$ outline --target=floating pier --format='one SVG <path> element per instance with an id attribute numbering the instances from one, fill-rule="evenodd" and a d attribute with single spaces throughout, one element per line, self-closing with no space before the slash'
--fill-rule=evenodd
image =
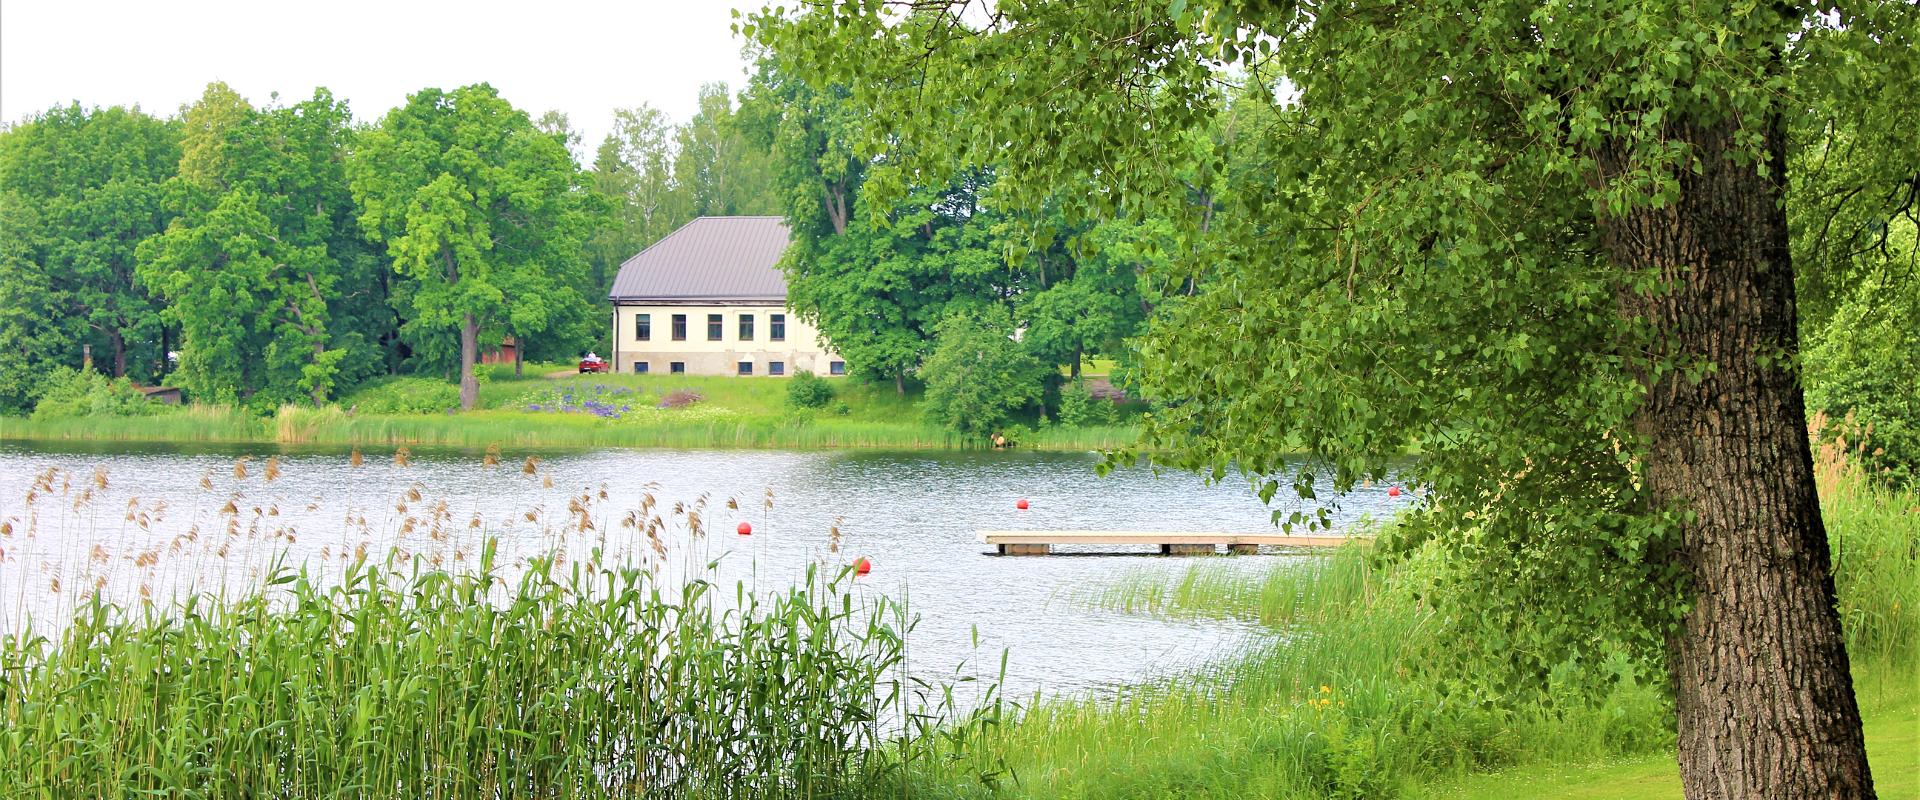
<path id="1" fill-rule="evenodd" d="M 1288 535 L 1268 533 L 1118 531 L 1082 530 L 1058 530 L 996 531 L 982 530 L 977 533 L 981 542 L 995 546 L 1001 555 L 1048 555 L 1054 545 L 1154 545 L 1165 555 L 1198 555 L 1215 554 L 1222 545 L 1235 554 L 1256 554 L 1260 546 L 1303 548 L 1324 548 L 1337 547 L 1360 538 L 1340 535 Z"/>

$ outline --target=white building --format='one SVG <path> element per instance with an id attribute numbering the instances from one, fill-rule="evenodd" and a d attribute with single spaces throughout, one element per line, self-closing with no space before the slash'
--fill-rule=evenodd
<path id="1" fill-rule="evenodd" d="M 614 305 L 611 368 L 617 372 L 707 375 L 789 375 L 804 369 L 822 375 L 845 375 L 844 360 L 824 347 L 815 328 L 799 319 L 786 305 L 786 284 L 778 263 L 791 238 L 781 217 L 701 217 L 680 228 L 622 264 L 609 295 Z"/>

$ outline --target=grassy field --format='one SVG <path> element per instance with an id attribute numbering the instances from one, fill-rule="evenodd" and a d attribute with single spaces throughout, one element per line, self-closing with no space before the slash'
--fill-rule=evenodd
<path id="1" fill-rule="evenodd" d="M 786 404 L 788 379 L 647 375 L 574 375 L 550 379 L 529 368 L 524 379 L 495 378 L 482 384 L 480 408 L 470 412 L 367 413 L 356 395 L 324 408 L 286 406 L 268 418 L 226 408 L 193 406 L 152 416 L 37 420 L 0 417 L 0 440 L 255 443 L 313 445 L 502 447 L 849 448 L 977 448 L 988 443 L 965 438 L 923 420 L 917 395 L 900 396 L 890 387 L 835 379 L 836 399 L 823 409 L 792 409 Z M 1118 425 L 1076 427 L 1052 426 L 1015 433 L 1018 447 L 1069 450 L 1108 449 L 1132 443 L 1136 430 L 1124 415 Z M 674 396 L 699 398 L 674 408 L 661 406 Z"/>

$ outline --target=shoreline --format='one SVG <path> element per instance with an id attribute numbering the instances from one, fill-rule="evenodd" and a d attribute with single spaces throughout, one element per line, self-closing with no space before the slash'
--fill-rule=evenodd
<path id="1" fill-rule="evenodd" d="M 347 415 L 336 410 L 297 410 L 263 418 L 224 409 L 192 408 L 176 413 L 144 417 L 86 418 L 39 420 L 0 417 L 0 441 L 27 443 L 273 445 L 483 448 L 490 446 L 571 449 L 601 448 L 783 450 L 879 449 L 964 451 L 992 449 L 986 441 L 974 442 L 939 427 L 918 423 L 837 419 L 772 419 L 750 416 L 634 423 L 517 411 L 485 410 L 455 414 Z M 1064 451 L 1113 449 L 1133 444 L 1138 432 L 1135 426 L 1100 426 L 1079 428 L 1052 428 L 1024 434 L 1012 450 Z"/>

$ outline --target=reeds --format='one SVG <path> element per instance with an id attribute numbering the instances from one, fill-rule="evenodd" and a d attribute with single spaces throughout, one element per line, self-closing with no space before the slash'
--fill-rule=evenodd
<path id="1" fill-rule="evenodd" d="M 767 598 L 698 581 L 664 591 L 647 569 L 560 569 L 553 560 L 538 561 L 509 592 L 494 573 L 491 543 L 475 571 L 463 574 L 355 566 L 338 585 L 324 588 L 302 573 L 275 572 L 263 591 L 231 605 L 190 597 L 171 609 L 132 612 L 94 600 L 83 605 L 58 640 L 8 639 L 0 652 L 0 797 L 106 797 L 110 796 L 456 798 L 541 797 L 862 797 L 937 765 L 915 762 L 931 749 L 919 740 L 987 724 L 985 713 L 957 719 L 903 679 L 907 611 L 884 599 L 860 601 L 849 592 L 846 575 L 812 571 L 795 587 Z"/>
<path id="2" fill-rule="evenodd" d="M 665 511 L 649 490 L 638 507 L 619 514 L 604 487 L 568 493 L 562 509 L 538 502 L 519 516 L 524 526 L 461 512 L 417 483 L 397 488 L 390 517 L 369 523 L 366 510 L 348 505 L 338 531 L 304 533 L 327 542 L 294 570 L 278 561 L 297 541 L 277 498 L 252 496 L 247 487 L 291 480 L 273 457 L 199 476 L 211 511 L 128 498 L 121 512 L 107 473 L 47 469 L 35 476 L 18 511 L 0 508 L 0 577 L 19 591 L 0 623 L 0 797 L 751 798 L 891 796 L 906 781 L 950 781 L 954 762 L 933 756 L 974 739 L 1004 712 L 991 685 L 960 704 L 951 687 L 908 675 L 906 662 L 913 617 L 903 603 L 856 590 L 848 567 L 817 561 L 782 589 L 722 582 L 705 531 L 706 496 Z M 540 556 L 500 554 L 496 527 L 549 548 Z M 530 458 L 522 471 L 487 472 L 524 490 L 549 481 Z"/>

